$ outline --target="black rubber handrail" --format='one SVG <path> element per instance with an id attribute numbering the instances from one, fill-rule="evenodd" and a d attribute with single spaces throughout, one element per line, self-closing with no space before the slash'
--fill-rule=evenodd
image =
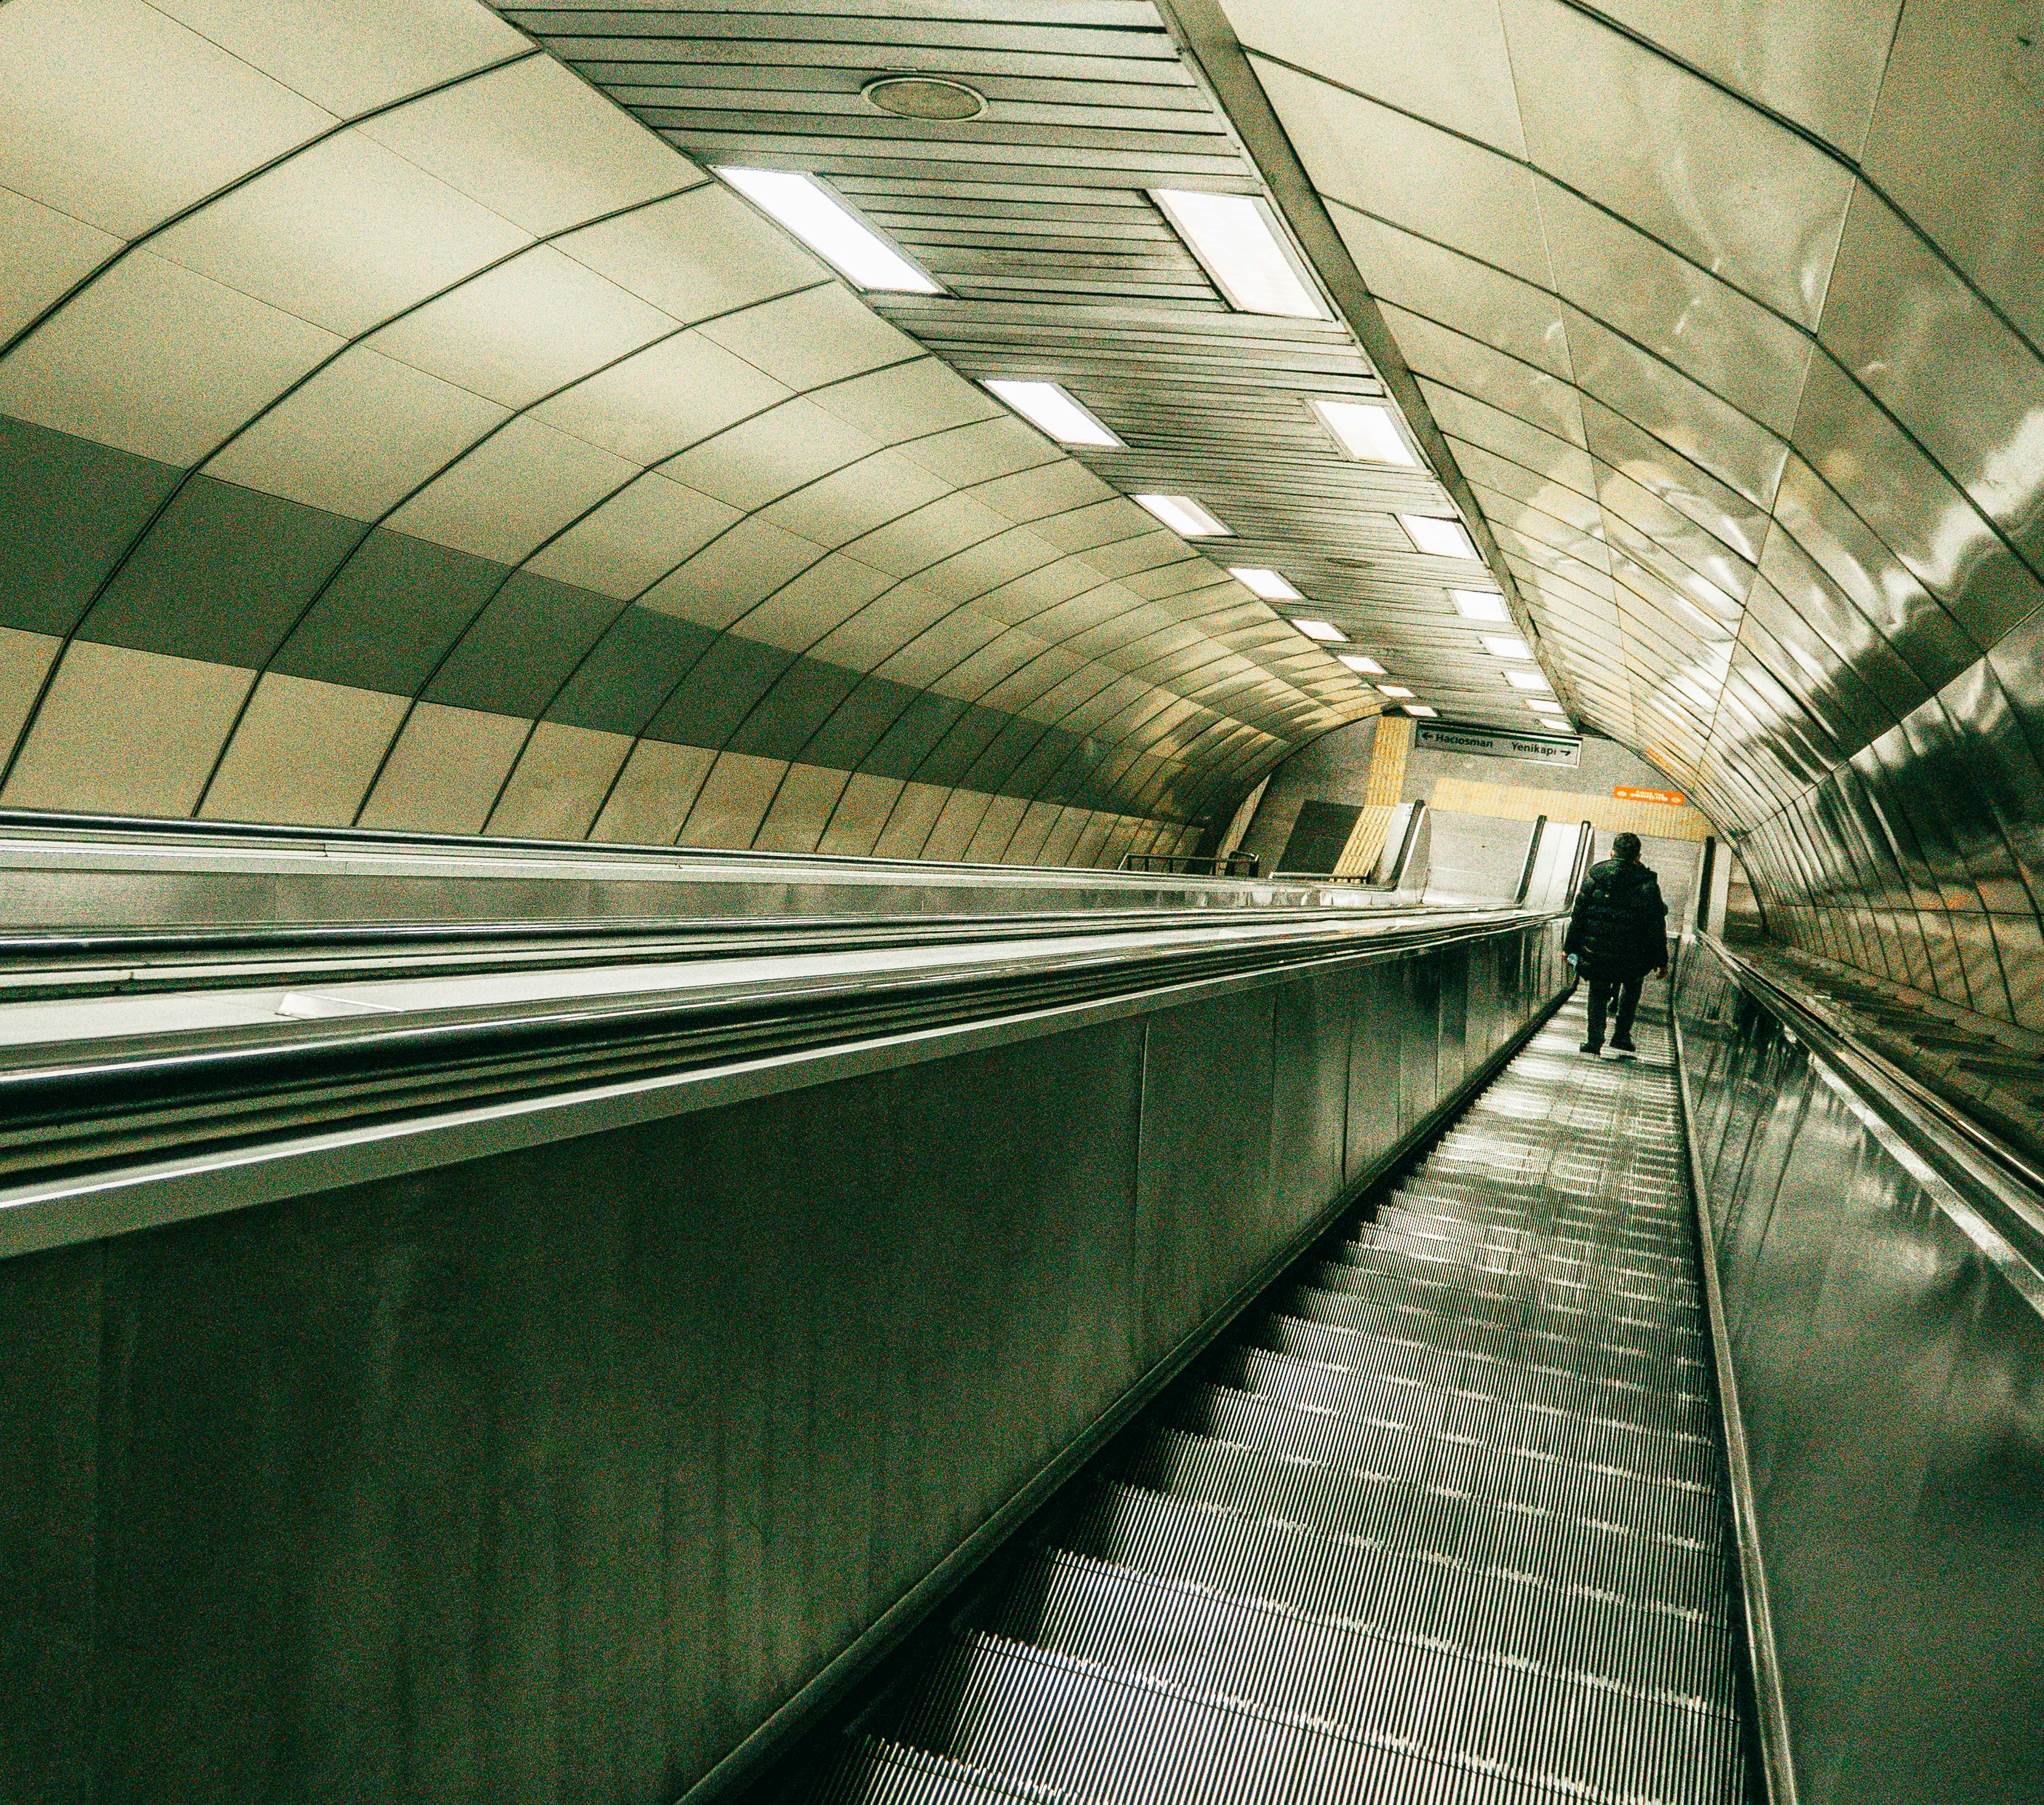
<path id="1" fill-rule="evenodd" d="M 1836 1068 L 1882 1119 L 1969 1202 L 1978 1205 L 2044 1284 L 2044 1168 L 1915 1076 L 1906 1068 L 1857 1037 L 1821 1009 L 1819 992 L 1799 990 L 1727 947 L 1714 935 L 1695 936 L 1711 949 L 1745 991 Z"/>
<path id="2" fill-rule="evenodd" d="M 77 1041 L 15 1050 L 0 1076 L 0 1178 L 10 1183 L 305 1132 L 568 1091 L 653 1073 L 677 1072 L 1151 994 L 1192 983 L 1405 954 L 1430 947 L 1526 931 L 1544 918 L 1519 914 L 1506 918 L 1387 926 L 1366 936 L 1330 934 L 1327 922 L 1302 923 L 1297 933 L 1160 949 L 1150 941 L 962 968 L 874 974 L 833 974 L 698 989 L 445 1009 L 398 1020 L 386 1014 L 252 1024 L 126 1040 Z"/>

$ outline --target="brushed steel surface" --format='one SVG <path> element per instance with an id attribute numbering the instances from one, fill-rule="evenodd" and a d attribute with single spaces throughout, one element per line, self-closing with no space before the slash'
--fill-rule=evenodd
<path id="1" fill-rule="evenodd" d="M 2044 1345 L 2044 1289 L 2034 1263 L 1996 1224 L 1995 1192 L 1928 1165 L 1858 1079 L 1796 1036 L 1740 983 L 1708 943 L 1692 943 L 1679 994 L 1701 1160 L 1743 1415 L 1799 1798 L 1993 1800 L 2031 1796 L 2044 1782 L 2044 1740 L 2030 1703 L 2037 1687 L 2039 1460 L 2033 1403 Z"/>
<path id="2" fill-rule="evenodd" d="M 650 1119 L 584 1119 L 569 1137 L 466 1158 L 0 1263 L 9 1434 L 0 1753 L 9 1796 L 71 1802 L 147 1790 L 168 1797 L 410 1801 L 430 1793 L 521 1802 L 539 1793 L 647 1805 L 691 1787 L 810 1688 L 840 1682 L 926 1584 L 941 1588 L 1060 1460 L 1339 1200 L 1344 1180 L 1321 1133 L 1358 1118 L 1395 1145 L 1394 1096 L 1350 1086 L 1351 1020 L 1362 999 L 1387 996 L 1368 964 L 1239 996 L 1167 991 L 1124 1014 L 1004 1043 L 960 1037 L 949 1057 L 843 1068 L 836 1080 Z M 1560 976 L 1551 923 L 1497 1010 L 1515 1027 L 1546 1003 Z"/>
<path id="3" fill-rule="evenodd" d="M 2037 695 L 2033 618 L 2044 601 L 2035 398 L 2044 393 L 2037 284 L 2010 257 L 2009 221 L 2037 220 L 2041 77 L 2020 9 L 1900 8 L 1885 0 L 1802 9 L 1510 0 L 1500 10 L 1374 7 L 1367 54 L 1339 6 L 1222 0 L 1235 35 L 1450 441 L 1560 669 L 1563 701 L 1669 772 L 1735 841 L 1777 933 L 1878 972 L 1931 964 L 1948 993 L 2027 1025 L 2042 1020 L 2030 928 L 1969 923 L 1975 895 L 1995 924 L 2035 922 L 2034 887 L 2008 883 L 2008 860 L 2041 807 L 2029 757 L 1980 804 L 1965 769 L 2004 714 Z M 1947 866 L 1909 914 L 1859 909 L 1846 893 L 1891 883 L 1904 830 Z M 1916 729 L 1936 701 L 1963 752 L 1927 745 Z M 1900 729 L 1900 756 L 1867 766 L 1861 755 Z M 1947 110 L 1930 98 L 1939 82 L 1967 97 Z M 1850 795 L 1855 760 L 1873 791 Z"/>
<path id="4" fill-rule="evenodd" d="M 1582 1009 L 1573 1005 L 1533 1039 L 1397 1189 L 1247 1314 L 1184 1387 L 1047 1518 L 1012 1571 L 974 1595 L 853 1724 L 833 1768 L 793 1783 L 786 1797 L 842 1801 L 899 1797 L 911 1773 L 970 1798 L 1028 1794 L 1088 1801 L 1600 1799 L 1706 1803 L 1744 1799 L 1746 1750 L 1736 1699 L 1723 1482 L 1681 1168 L 1666 1033 L 1643 1022 L 1638 1064 L 1596 1064 L 1573 1054 Z"/>

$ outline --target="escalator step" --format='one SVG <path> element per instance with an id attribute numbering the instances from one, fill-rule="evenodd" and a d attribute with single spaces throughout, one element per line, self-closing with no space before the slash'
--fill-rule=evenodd
<path id="1" fill-rule="evenodd" d="M 1616 1792 L 1627 1785 L 1670 1800 L 1715 1796 L 1694 1780 L 1718 1768 L 1735 1727 L 1731 1717 L 1687 1703 L 1589 1683 L 1540 1668 L 1476 1661 L 1424 1641 L 1397 1641 L 1363 1627 L 1323 1622 L 1055 1551 L 1042 1556 L 979 1627 L 990 1635 L 1044 1651 L 1082 1668 L 1339 1735 L 1473 1772 L 1503 1770 L 1524 1783 Z M 1552 1707 L 1564 1699 L 1572 1735 L 1528 1734 L 1523 1726 L 1551 1720 Z"/>
<path id="2" fill-rule="evenodd" d="M 1274 1313 L 1254 1332 L 1255 1344 L 1270 1351 L 1318 1362 L 1459 1390 L 1485 1393 L 1509 1402 L 1545 1407 L 1635 1425 L 1640 1427 L 1708 1436 L 1711 1428 L 1710 1399 L 1700 1393 L 1648 1389 L 1642 1384 L 1531 1362 L 1511 1363 L 1473 1353 L 1451 1352 L 1409 1341 L 1367 1335 L 1358 1330 Z"/>
<path id="3" fill-rule="evenodd" d="M 1710 1615 L 1725 1607 L 1723 1552 L 1714 1545 L 1684 1545 L 1620 1524 L 1515 1506 L 1438 1486 L 1345 1470 L 1178 1430 L 1164 1430 L 1139 1449 L 1122 1474 L 1123 1483 L 1428 1556 L 1510 1568 L 1550 1584 L 1585 1585 L 1643 1603 L 1669 1605 Z"/>
<path id="4" fill-rule="evenodd" d="M 1435 1300 L 1385 1302 L 1358 1292 L 1301 1286 L 1281 1300 L 1285 1314 L 1297 1320 L 1324 1323 L 1375 1336 L 1508 1363 L 1558 1366 L 1612 1384 L 1692 1393 L 1708 1384 L 1708 1368 L 1702 1358 L 1663 1353 L 1627 1340 L 1620 1327 L 1610 1326 L 1596 1337 L 1490 1322 L 1465 1314 L 1450 1314 L 1434 1307 Z"/>
<path id="5" fill-rule="evenodd" d="M 1447 1486 L 1501 1503 L 1620 1523 L 1637 1532 L 1696 1546 L 1721 1546 L 1723 1533 L 1720 1501 L 1713 1488 L 1650 1475 L 1578 1464 L 1393 1424 L 1289 1404 L 1283 1400 L 1215 1386 L 1189 1397 L 1177 1419 L 1187 1430 L 1329 1464 Z"/>
<path id="6" fill-rule="evenodd" d="M 1735 1576 L 1672 1082 L 1660 1028 L 1641 1019 L 1642 1060 L 1623 1066 L 1578 1060 L 1579 1003 L 1520 1053 L 1397 1190 L 1295 1269 L 1080 1486 L 998 1584 L 974 1599 L 856 1722 L 817 1799 L 830 1805 L 945 1805 L 1024 1799 L 1110 1805 L 1736 1805 L 1746 1796 L 1731 1607 Z"/>
<path id="7" fill-rule="evenodd" d="M 1469 1656 L 1512 1661 L 1539 1661 L 1558 1669 L 1639 1690 L 1668 1692 L 1728 1711 L 1732 1698 L 1723 1657 L 1727 1634 L 1721 1621 L 1670 1607 L 1646 1607 L 1584 1588 L 1546 1584 L 1511 1568 L 1382 1547 L 1132 1487 L 1110 1487 L 1078 1524 L 1066 1545 L 1100 1559 L 1335 1622 L 1376 1627 L 1399 1638 L 1424 1638 Z"/>

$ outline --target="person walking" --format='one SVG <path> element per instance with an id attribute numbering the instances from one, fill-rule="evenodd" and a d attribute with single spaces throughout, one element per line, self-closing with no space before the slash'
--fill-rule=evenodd
<path id="1" fill-rule="evenodd" d="M 1650 972 L 1666 976 L 1669 959 L 1666 929 L 1666 908 L 1654 871 L 1641 863 L 1641 841 L 1627 831 L 1616 836 L 1612 857 L 1592 867 L 1576 899 L 1564 946 L 1589 987 L 1588 1036 L 1580 1051 L 1597 1056 L 1602 1052 L 1608 1014 L 1615 997 L 1617 1015 L 1610 1045 L 1617 1052 L 1635 1053 L 1631 1031 L 1644 979 Z"/>

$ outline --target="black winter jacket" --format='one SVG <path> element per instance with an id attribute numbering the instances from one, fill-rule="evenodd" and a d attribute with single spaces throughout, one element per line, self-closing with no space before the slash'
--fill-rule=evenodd
<path id="1" fill-rule="evenodd" d="M 1666 910 L 1654 872 L 1639 863 L 1611 858 L 1593 866 L 1575 902 L 1564 951 L 1577 956 L 1582 974 L 1591 978 L 1624 979 L 1642 976 L 1666 964 Z"/>

